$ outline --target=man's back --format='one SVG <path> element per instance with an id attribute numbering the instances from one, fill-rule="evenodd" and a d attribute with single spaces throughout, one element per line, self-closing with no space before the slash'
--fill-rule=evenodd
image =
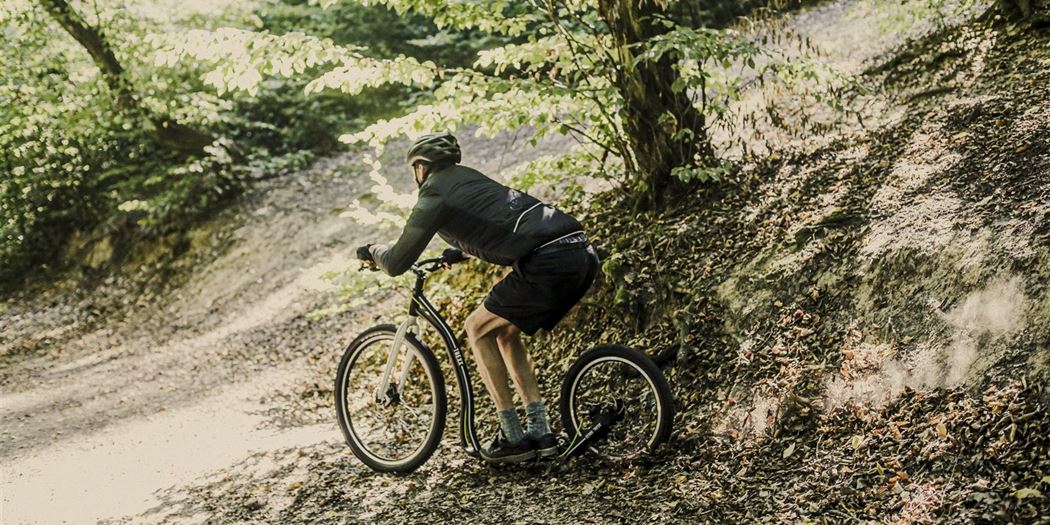
<path id="1" fill-rule="evenodd" d="M 469 254 L 491 263 L 508 266 L 544 244 L 582 230 L 580 223 L 573 217 L 523 192 L 507 187 L 471 168 L 459 165 L 452 165 L 429 176 L 419 189 L 418 200 L 410 215 L 403 234 L 394 247 L 375 246 L 375 260 L 382 269 L 394 275 L 402 273 L 418 257 L 436 232 L 451 245 Z"/>
<path id="2" fill-rule="evenodd" d="M 448 218 L 437 231 L 446 242 L 485 261 L 508 266 L 541 245 L 564 235 L 582 231 L 580 223 L 571 216 L 523 192 L 505 186 L 469 167 L 456 165 L 435 174 L 423 185 L 432 184 L 448 210 Z"/>

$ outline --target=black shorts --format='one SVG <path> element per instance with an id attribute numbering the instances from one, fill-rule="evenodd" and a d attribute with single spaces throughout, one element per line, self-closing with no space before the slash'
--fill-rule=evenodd
<path id="1" fill-rule="evenodd" d="M 596 275 L 599 259 L 595 250 L 588 243 L 560 246 L 528 254 L 514 263 L 512 272 L 495 285 L 484 301 L 484 306 L 491 312 L 511 322 L 526 334 L 533 335 L 541 328 L 550 331 L 587 292 Z"/>

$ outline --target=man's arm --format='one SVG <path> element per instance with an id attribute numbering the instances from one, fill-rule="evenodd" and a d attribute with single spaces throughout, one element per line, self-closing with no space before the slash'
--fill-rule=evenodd
<path id="1" fill-rule="evenodd" d="M 440 195 L 433 191 L 432 187 L 425 184 L 420 190 L 419 198 L 409 217 L 401 236 L 393 247 L 381 244 L 371 245 L 370 251 L 378 267 L 390 275 L 395 276 L 404 273 L 417 259 L 446 220 L 447 216 L 446 208 Z"/>

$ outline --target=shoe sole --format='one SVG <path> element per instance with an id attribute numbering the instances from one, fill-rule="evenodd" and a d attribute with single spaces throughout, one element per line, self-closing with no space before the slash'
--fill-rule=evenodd
<path id="1" fill-rule="evenodd" d="M 554 456 L 558 454 L 558 449 L 556 445 L 555 447 L 551 447 L 542 449 L 536 449 L 536 452 L 539 457 L 544 458 Z"/>
<path id="2" fill-rule="evenodd" d="M 504 456 L 497 458 L 483 458 L 487 461 L 493 463 L 516 463 L 525 461 L 536 458 L 536 450 L 531 450 L 529 451 L 517 454 Z"/>

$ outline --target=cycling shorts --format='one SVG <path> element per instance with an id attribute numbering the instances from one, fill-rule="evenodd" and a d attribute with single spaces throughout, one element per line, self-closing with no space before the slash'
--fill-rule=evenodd
<path id="1" fill-rule="evenodd" d="M 599 258 L 592 245 L 581 243 L 553 246 L 532 252 L 516 261 L 511 272 L 495 285 L 484 301 L 484 306 L 491 312 L 511 322 L 526 334 L 533 335 L 541 328 L 550 332 L 590 288 L 598 269 Z"/>

